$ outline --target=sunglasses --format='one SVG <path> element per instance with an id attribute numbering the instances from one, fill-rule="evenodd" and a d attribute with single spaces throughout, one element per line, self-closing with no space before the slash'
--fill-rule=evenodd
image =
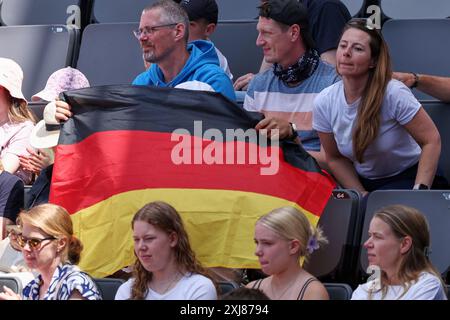
<path id="1" fill-rule="evenodd" d="M 34 250 L 38 250 L 41 246 L 41 243 L 46 240 L 56 240 L 56 238 L 52 236 L 47 237 L 43 238 L 29 238 L 22 236 L 24 235 L 19 234 L 18 236 L 17 234 L 17 243 L 21 246 L 19 247 L 24 248 L 28 243 L 29 248 Z"/>

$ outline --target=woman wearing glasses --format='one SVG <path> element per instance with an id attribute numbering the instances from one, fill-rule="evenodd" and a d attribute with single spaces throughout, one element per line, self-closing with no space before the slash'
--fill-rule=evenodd
<path id="1" fill-rule="evenodd" d="M 199 262 L 190 246 L 189 240 L 180 216 L 174 208 L 165 202 L 151 202 L 139 210 L 132 219 L 132 228 L 136 261 L 134 265 L 133 278 L 121 285 L 117 292 L 115 299 L 120 300 L 130 299 L 135 300 L 217 300 L 216 288 L 211 280 L 206 276 L 206 272 Z"/>
<path id="2" fill-rule="evenodd" d="M 364 195 L 371 191 L 378 189 L 429 189 L 434 183 L 441 148 L 440 135 L 431 119 L 407 87 L 399 81 L 391 79 L 391 64 L 387 46 L 380 33 L 369 20 L 354 19 L 347 24 L 340 39 L 336 55 L 337 63 L 336 67 L 343 80 L 322 91 L 316 98 L 313 114 L 313 128 L 318 131 L 320 139 L 326 153 L 327 162 L 332 173 L 343 187 L 356 189 Z"/>
<path id="3" fill-rule="evenodd" d="M 8 288 L 4 288 L 5 292 L 0 294 L 0 300 L 15 300 L 19 299 L 34 300 L 57 300 L 80 299 L 97 300 L 101 299 L 99 291 L 92 279 L 75 265 L 79 261 L 81 252 L 83 247 L 79 239 L 74 236 L 72 222 L 70 216 L 64 208 L 51 204 L 44 204 L 35 207 L 27 212 L 22 212 L 17 219 L 23 233 L 17 236 L 18 243 L 22 249 L 22 253 L 28 267 L 39 272 L 38 276 L 23 289 L 22 295 L 18 295 Z"/>

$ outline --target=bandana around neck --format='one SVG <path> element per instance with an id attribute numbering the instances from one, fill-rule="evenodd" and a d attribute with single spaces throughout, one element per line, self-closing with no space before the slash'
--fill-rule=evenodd
<path id="1" fill-rule="evenodd" d="M 315 49 L 311 49 L 306 51 L 304 55 L 293 65 L 289 66 L 287 69 L 283 69 L 279 64 L 275 63 L 273 71 L 275 75 L 282 81 L 286 84 L 298 83 L 310 77 L 314 73 L 318 66 L 320 57 L 318 53 Z"/>

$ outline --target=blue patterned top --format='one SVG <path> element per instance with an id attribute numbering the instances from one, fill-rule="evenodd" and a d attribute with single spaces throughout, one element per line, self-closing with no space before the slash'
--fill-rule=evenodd
<path id="1" fill-rule="evenodd" d="M 43 299 L 44 300 L 68 300 L 74 290 L 78 290 L 81 295 L 86 299 L 91 300 L 101 300 L 101 295 L 96 285 L 89 275 L 83 272 L 76 266 L 69 264 L 60 264 L 56 269 L 54 273 L 49 287 Z M 39 275 L 23 289 L 23 300 L 39 300 L 39 292 L 42 281 L 41 275 Z"/>

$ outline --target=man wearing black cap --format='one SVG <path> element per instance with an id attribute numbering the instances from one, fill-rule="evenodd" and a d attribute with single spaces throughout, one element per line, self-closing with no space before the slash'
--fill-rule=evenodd
<path id="1" fill-rule="evenodd" d="M 218 7 L 215 0 L 178 0 L 180 6 L 184 8 L 188 15 L 190 21 L 189 34 L 189 42 L 197 40 L 209 40 L 210 35 L 215 32 L 218 20 Z M 215 48 L 220 64 L 220 66 L 232 80 L 233 75 L 231 74 L 227 59 L 225 57 L 217 48 Z"/>
<path id="2" fill-rule="evenodd" d="M 273 65 L 271 69 L 256 75 L 250 83 L 244 102 L 244 109 L 251 111 L 257 111 L 263 113 L 266 118 L 256 125 L 256 129 L 268 129 L 270 136 L 277 133 L 269 130 L 279 129 L 279 139 L 291 139 L 301 143 L 305 149 L 325 168 L 325 159 L 317 133 L 312 128 L 312 116 L 313 100 L 320 91 L 336 82 L 339 78 L 333 66 L 322 61 L 314 47 L 314 42 L 311 36 L 306 8 L 300 3 L 295 0 L 269 0 L 260 5 L 259 19 L 257 27 L 259 33 L 256 44 L 262 47 L 265 61 Z"/>
<path id="3" fill-rule="evenodd" d="M 339 0 L 298 0 L 307 8 L 308 14 L 308 18 L 310 29 L 310 33 L 315 43 L 315 47 L 320 55 L 321 59 L 331 64 L 335 65 L 336 57 L 336 50 L 338 42 L 344 26 L 352 18 L 346 6 Z M 254 73 L 249 73 L 240 77 L 235 81 L 234 86 L 235 90 L 246 90 L 247 86 L 253 77 Z M 263 61 L 259 72 L 262 72 L 270 68 L 270 64 Z"/>

